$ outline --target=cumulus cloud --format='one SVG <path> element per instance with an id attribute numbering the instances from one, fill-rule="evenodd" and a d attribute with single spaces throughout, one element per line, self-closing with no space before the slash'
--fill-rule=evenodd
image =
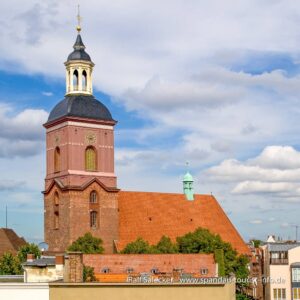
<path id="1" fill-rule="evenodd" d="M 2 104 L 0 107 L 0 125 L 1 129 L 0 134 L 0 157 L 11 157 L 20 156 L 25 157 L 37 154 L 43 149 L 44 139 L 44 131 L 42 124 L 47 120 L 48 114 L 46 111 L 38 109 L 26 109 L 16 114 L 13 112 L 13 107 Z"/>
<path id="2" fill-rule="evenodd" d="M 231 192 L 234 194 L 256 194 L 267 193 L 277 197 L 286 198 L 293 198 L 297 199 L 300 195 L 300 152 L 289 146 L 269 146 L 264 149 L 261 154 L 254 158 L 249 159 L 243 162 L 233 159 L 223 161 L 221 164 L 212 167 L 207 170 L 206 173 L 210 178 L 210 180 L 226 183 L 233 182 L 235 185 Z"/>

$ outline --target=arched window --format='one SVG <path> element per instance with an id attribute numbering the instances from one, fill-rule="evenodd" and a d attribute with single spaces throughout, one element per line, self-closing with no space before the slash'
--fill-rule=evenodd
<path id="1" fill-rule="evenodd" d="M 87 74 L 85 70 L 83 70 L 82 75 L 82 87 L 83 91 L 86 91 L 87 89 Z"/>
<path id="2" fill-rule="evenodd" d="M 90 203 L 97 203 L 97 192 L 96 191 L 92 191 L 90 194 Z"/>
<path id="3" fill-rule="evenodd" d="M 85 169 L 88 171 L 96 171 L 96 152 L 94 148 L 90 146 L 86 148 L 85 155 Z"/>
<path id="4" fill-rule="evenodd" d="M 93 228 L 97 228 L 97 212 L 95 211 L 91 211 L 90 214 L 90 227 Z"/>
<path id="5" fill-rule="evenodd" d="M 60 148 L 58 147 L 55 148 L 54 157 L 54 172 L 59 172 L 60 170 L 60 165 L 61 161 L 60 156 Z"/>
<path id="6" fill-rule="evenodd" d="M 79 80 L 78 72 L 76 69 L 73 73 L 73 88 L 75 91 L 78 90 Z"/>

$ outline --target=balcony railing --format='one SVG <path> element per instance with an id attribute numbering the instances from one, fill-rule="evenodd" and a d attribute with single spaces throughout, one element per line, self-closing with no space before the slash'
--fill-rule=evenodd
<path id="1" fill-rule="evenodd" d="M 270 264 L 277 265 L 287 265 L 288 263 L 288 258 L 270 258 Z"/>

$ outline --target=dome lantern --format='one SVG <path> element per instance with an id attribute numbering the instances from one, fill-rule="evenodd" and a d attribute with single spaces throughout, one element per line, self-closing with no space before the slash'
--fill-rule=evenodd
<path id="1" fill-rule="evenodd" d="M 73 47 L 74 51 L 69 55 L 65 63 L 66 69 L 66 95 L 80 94 L 89 95 L 93 95 L 92 80 L 92 73 L 94 65 L 89 55 L 85 50 L 85 46 L 83 42 L 80 34 L 81 30 L 81 25 L 80 23 L 81 19 L 78 8 L 78 24 L 76 28 L 78 34 L 75 43 Z"/>

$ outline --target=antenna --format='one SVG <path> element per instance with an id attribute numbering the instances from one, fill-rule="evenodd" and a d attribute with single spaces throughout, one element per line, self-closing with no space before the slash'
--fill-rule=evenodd
<path id="1" fill-rule="evenodd" d="M 81 23 L 82 19 L 80 15 L 80 6 L 78 3 L 78 10 L 77 19 L 78 23 L 76 28 L 78 32 L 79 34 L 81 30 Z"/>
<path id="2" fill-rule="evenodd" d="M 292 225 L 290 226 L 295 227 L 295 240 L 297 243 L 298 239 L 298 229 L 300 226 L 298 225 Z"/>

